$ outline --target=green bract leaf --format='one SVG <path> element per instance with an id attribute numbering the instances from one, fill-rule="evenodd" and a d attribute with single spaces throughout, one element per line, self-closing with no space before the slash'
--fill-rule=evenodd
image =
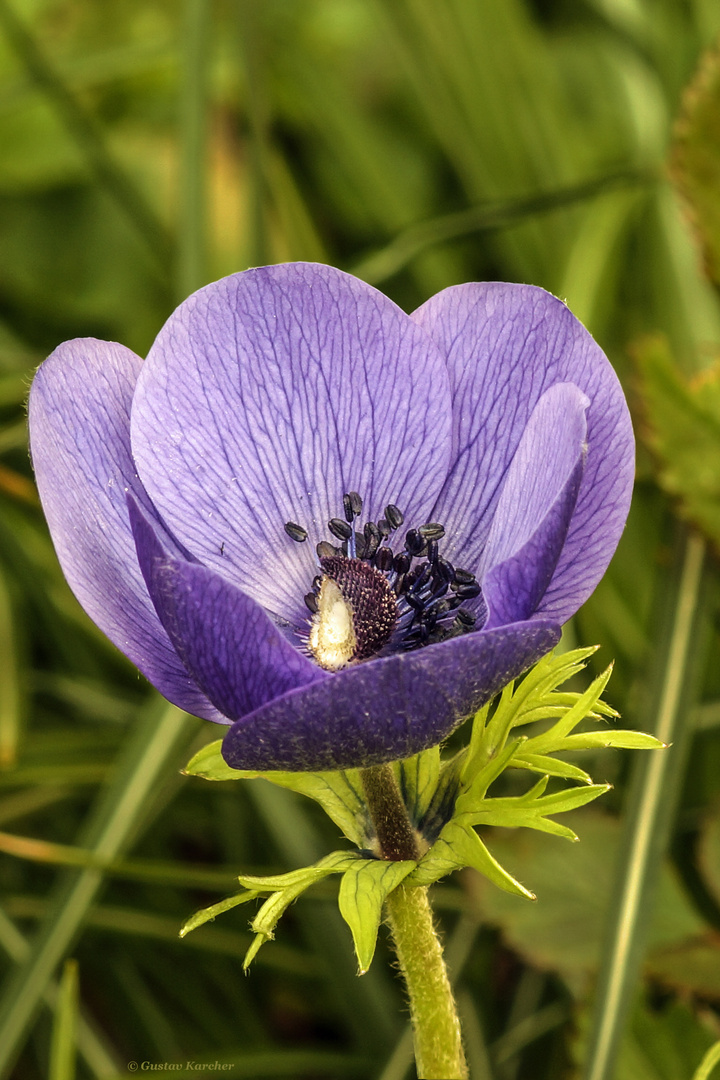
<path id="1" fill-rule="evenodd" d="M 408 879 L 409 884 L 424 886 L 431 884 L 455 870 L 471 866 L 503 890 L 534 900 L 535 895 L 525 888 L 494 859 L 476 832 L 470 827 L 453 820 L 444 827 L 439 839 L 419 862 L 416 869 Z"/>
<path id="2" fill-rule="evenodd" d="M 395 763 L 395 769 L 399 788 L 412 823 L 417 824 L 422 821 L 436 792 L 441 768 L 440 755 L 440 748 L 435 746 L 409 759 Z"/>
<path id="3" fill-rule="evenodd" d="M 197 912 L 185 922 L 180 931 L 179 936 L 184 937 L 189 933 L 209 921 L 214 920 L 216 916 L 252 899 L 257 896 L 259 892 L 246 891 L 236 894 Z"/>
<path id="4" fill-rule="evenodd" d="M 577 750 L 609 747 L 631 749 L 667 749 L 666 744 L 646 733 L 629 730 L 613 731 L 609 729 L 595 732 L 585 732 L 571 735 L 563 738 L 555 750 Z"/>
<path id="5" fill-rule="evenodd" d="M 271 891 L 271 894 L 259 910 L 251 924 L 256 937 L 245 958 L 243 967 L 247 968 L 263 943 L 274 936 L 275 926 L 287 908 L 308 888 L 332 874 L 344 872 L 354 865 L 361 857 L 354 853 L 346 852 L 333 852 L 315 864 L 283 875 L 265 877 L 243 876 L 239 879 L 248 889 L 249 898 L 253 898 L 263 892 Z"/>
<path id="6" fill-rule="evenodd" d="M 708 1080 L 718 1064 L 720 1064 L 720 1041 L 717 1041 L 706 1053 L 700 1065 L 694 1074 L 692 1080 Z"/>
<path id="7" fill-rule="evenodd" d="M 578 766 L 550 756 L 560 751 L 613 746 L 646 749 L 662 747 L 659 741 L 644 733 L 614 729 L 609 722 L 618 714 L 600 698 L 611 673 L 610 667 L 583 693 L 559 691 L 557 687 L 582 670 L 595 649 L 587 648 L 544 657 L 518 685 L 509 684 L 495 702 L 486 706 L 475 715 L 469 746 L 442 762 L 438 746 L 395 764 L 392 770 L 423 855 L 417 862 L 384 860 L 369 854 L 375 836 L 359 771 L 313 773 L 236 771 L 229 768 L 222 759 L 219 741 L 204 748 L 190 761 L 186 773 L 214 780 L 263 779 L 318 801 L 361 852 L 334 852 L 314 865 L 280 875 L 239 877 L 245 891 L 196 914 L 183 929 L 183 934 L 226 910 L 260 896 L 266 897 L 251 924 L 256 936 L 244 960 L 247 967 L 265 940 L 271 939 L 280 916 L 307 888 L 331 874 L 341 874 L 338 902 L 343 917 L 351 930 L 361 974 L 367 970 L 373 958 L 384 902 L 401 881 L 412 887 L 425 887 L 456 870 L 470 866 L 507 893 L 533 900 L 535 895 L 501 865 L 475 830 L 477 826 L 521 827 L 577 841 L 575 832 L 552 817 L 584 805 L 608 790 L 609 784 L 594 784 L 589 774 Z M 488 789 L 508 767 L 539 773 L 541 778 L 523 795 L 494 797 Z M 601 730 L 574 732 L 586 720 L 603 723 Z M 549 778 L 577 783 L 547 792 Z M 530 726 L 538 721 L 547 726 L 538 734 L 532 736 Z M 528 733 L 513 734 L 518 726 Z"/>
<path id="8" fill-rule="evenodd" d="M 609 667 L 594 681 L 585 693 L 579 696 L 574 704 L 556 722 L 549 730 L 540 735 L 529 739 L 525 748 L 525 752 L 534 753 L 546 753 L 554 751 L 561 747 L 563 741 L 570 732 L 585 718 L 592 715 L 600 701 L 600 697 L 612 673 L 613 668 Z"/>
<path id="9" fill-rule="evenodd" d="M 194 755 L 183 771 L 185 775 L 197 776 L 212 781 L 218 781 L 235 780 L 244 778 L 244 774 L 230 768 L 225 762 L 221 754 L 222 740 L 216 740 L 206 745 Z"/>
<path id="10" fill-rule="evenodd" d="M 452 816 L 458 793 L 460 789 L 462 769 L 467 751 L 463 751 L 442 763 L 437 782 L 436 787 L 424 818 L 418 823 L 421 833 L 429 844 L 436 839 L 445 823 Z"/>
<path id="11" fill-rule="evenodd" d="M 320 804 L 328 815 L 340 828 L 346 837 L 361 848 L 369 846 L 372 836 L 372 829 L 359 778 L 359 770 L 317 772 L 289 772 L 279 771 L 257 772 L 231 769 L 225 762 L 221 754 L 222 740 L 218 740 L 201 749 L 191 760 L 184 771 L 188 775 L 199 776 L 213 781 L 263 779 L 278 786 L 295 791 L 312 799 Z M 428 770 L 424 766 L 423 777 Z"/>
<path id="12" fill-rule="evenodd" d="M 356 863 L 345 872 L 341 880 L 338 900 L 340 912 L 351 930 L 361 975 L 366 972 L 373 958 L 383 905 L 386 898 L 417 865 L 414 861 L 391 861 L 366 859 Z"/>
<path id="13" fill-rule="evenodd" d="M 544 775 L 575 780 L 588 784 L 593 783 L 590 775 L 576 765 L 544 755 L 538 755 L 523 753 L 515 753 L 512 762 L 513 768 L 524 768 Z"/>

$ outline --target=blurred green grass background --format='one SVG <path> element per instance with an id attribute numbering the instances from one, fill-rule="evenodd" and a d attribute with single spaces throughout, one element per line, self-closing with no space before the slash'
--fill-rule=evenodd
<path id="1" fill-rule="evenodd" d="M 178 775 L 182 764 L 217 732 L 167 706 L 90 624 L 62 580 L 35 495 L 27 449 L 23 404 L 34 368 L 60 340 L 87 335 L 119 340 L 143 355 L 176 302 L 205 282 L 249 266 L 294 259 L 322 260 L 359 274 L 410 311 L 442 287 L 467 280 L 531 281 L 564 298 L 609 354 L 625 386 L 642 433 L 647 403 L 631 356 L 642 334 L 663 333 L 678 371 L 689 379 L 710 370 L 720 351 L 720 305 L 665 167 L 673 122 L 701 54 L 720 34 L 717 0 L 123 0 L 0 0 L 0 964 L 5 980 L 0 1006 L 1 1074 L 26 1079 L 127 1076 L 128 1063 L 228 1062 L 230 1077 L 363 1077 L 396 1080 L 413 1075 L 402 990 L 381 948 L 368 975 L 356 977 L 349 933 L 334 909 L 332 886 L 298 902 L 245 978 L 240 962 L 250 940 L 244 907 L 180 942 L 176 932 L 189 913 L 233 890 L 237 872 L 281 872 L 337 847 L 335 829 L 311 806 L 262 782 L 214 786 Z M 614 872 L 624 810 L 632 806 L 632 755 L 613 752 L 592 759 L 593 777 L 616 785 L 601 807 L 576 815 L 581 844 L 498 831 L 487 843 L 540 898 L 535 906 L 498 893 L 468 872 L 433 890 L 457 986 L 473 1080 L 557 1080 L 581 1075 L 596 992 L 603 928 L 620 907 Z M 688 1080 L 720 1030 L 720 675 L 716 568 L 711 554 L 694 587 L 672 762 L 661 793 L 657 861 L 668 833 L 668 856 L 643 918 L 642 979 L 634 989 L 618 1065 L 604 1080 Z M 685 528 L 658 483 L 653 455 L 640 446 L 636 495 L 627 529 L 608 575 L 565 633 L 568 644 L 601 644 L 596 669 L 617 661 L 607 696 L 629 725 L 654 730 L 688 564 Z M 77 959 L 78 1006 L 72 967 L 62 976 L 64 957 Z"/>

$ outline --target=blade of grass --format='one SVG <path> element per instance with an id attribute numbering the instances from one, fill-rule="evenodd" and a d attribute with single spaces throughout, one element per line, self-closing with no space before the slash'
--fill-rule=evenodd
<path id="1" fill-rule="evenodd" d="M 76 1042 L 78 1050 L 92 1074 L 99 1080 L 108 1080 L 119 1073 L 120 1065 L 109 1048 L 105 1045 L 80 1010 L 77 1020 Z M 16 964 L 22 963 L 30 953 L 30 945 L 4 911 L 0 907 L 0 946 Z M 43 1000 L 51 1010 L 55 1010 L 58 997 L 58 983 L 50 979 L 43 994 Z"/>
<path id="2" fill-rule="evenodd" d="M 683 693 L 688 691 L 689 672 L 698 625 L 703 584 L 704 540 L 690 533 L 683 543 L 679 581 L 675 587 L 672 626 L 658 654 L 657 693 L 655 735 L 662 741 L 672 745 L 668 751 L 637 758 L 624 833 L 624 844 L 617 869 L 615 899 L 610 914 L 603 966 L 600 975 L 584 1076 L 585 1080 L 610 1080 L 640 969 L 645 932 L 653 902 L 658 871 L 667 843 L 677 789 L 682 776 L 689 733 L 688 712 L 691 702 L 684 708 Z"/>
<path id="3" fill-rule="evenodd" d="M 93 850 L 98 858 L 113 859 L 120 853 L 141 824 L 145 807 L 167 763 L 180 741 L 188 738 L 190 718 L 173 706 L 166 706 L 158 716 L 150 712 L 141 714 L 134 738 L 129 741 L 117 764 L 110 784 L 100 795 L 80 843 Z M 75 938 L 85 915 L 103 880 L 103 873 L 95 868 L 63 875 L 51 912 L 28 957 L 10 979 L 0 1002 L 0 1076 L 6 1075 L 40 1003 L 55 968 Z"/>
<path id="4" fill-rule="evenodd" d="M 466 1053 L 471 1077 L 475 1080 L 494 1080 L 494 1075 L 488 1053 L 477 1001 L 474 994 L 468 988 L 457 992 L 458 1006 L 463 1034 Z"/>
<path id="5" fill-rule="evenodd" d="M 20 729 L 20 696 L 19 675 L 13 623 L 13 612 L 4 577 L 0 571 L 0 769 L 5 769 L 14 764 L 16 759 Z"/>
<path id="6" fill-rule="evenodd" d="M 86 112 L 55 71 L 32 36 L 7 0 L 0 0 L 0 23 L 9 42 L 32 80 L 42 89 L 56 109 L 64 126 L 81 151 L 91 171 L 114 200 L 132 222 L 163 269 L 168 269 L 172 259 L 172 241 L 165 227 L 134 183 L 114 159 L 107 147 L 104 136 L 94 119 Z"/>
<path id="7" fill-rule="evenodd" d="M 207 94 L 211 4 L 208 0 L 186 0 L 183 46 L 183 75 L 181 87 L 180 120 L 182 159 L 178 268 L 178 297 L 182 300 L 206 283 L 205 219 Z"/>
<path id="8" fill-rule="evenodd" d="M 492 201 L 416 224 L 403 231 L 388 246 L 370 254 L 352 267 L 351 272 L 371 284 L 379 284 L 400 271 L 417 256 L 432 246 L 473 234 L 501 228 L 530 217 L 592 199 L 599 194 L 620 187 L 651 184 L 656 179 L 650 172 L 623 171 L 595 178 L 579 184 L 518 199 Z"/>
<path id="9" fill-rule="evenodd" d="M 720 1042 L 716 1042 L 708 1051 L 702 1061 L 692 1080 L 708 1080 L 716 1066 L 720 1061 Z"/>
<path id="10" fill-rule="evenodd" d="M 505 1063 L 512 1064 L 512 1071 L 506 1070 L 507 1075 L 515 1076 L 519 1067 L 521 1051 L 537 1039 L 568 1021 L 571 1017 L 571 1007 L 562 1001 L 555 1001 L 538 1009 L 525 1017 L 507 1031 L 494 1042 L 491 1048 L 493 1060 L 499 1065 Z"/>
<path id="11" fill-rule="evenodd" d="M 608 197 L 595 199 L 586 207 L 583 221 L 577 230 L 559 284 L 557 295 L 562 296 L 574 314 L 590 331 L 597 332 L 597 311 L 602 294 L 606 290 L 613 275 L 619 273 L 620 261 L 617 257 L 617 251 L 638 208 L 639 194 L 637 188 L 615 191 Z"/>
<path id="12" fill-rule="evenodd" d="M 77 846 L 54 843 L 16 834 L 10 834 L 0 830 L 0 851 L 22 859 L 64 866 L 84 867 L 101 870 L 105 875 L 166 885 L 191 886 L 211 890 L 226 891 L 236 886 L 237 874 L 232 868 L 222 869 L 177 863 L 167 860 L 146 859 L 142 860 L 110 860 L 98 857 L 95 852 Z"/>
<path id="13" fill-rule="evenodd" d="M 160 915 L 139 909 L 95 904 L 86 916 L 84 927 L 107 934 L 121 935 L 177 944 L 179 928 L 183 920 L 177 917 Z M 223 955 L 242 962 L 252 941 L 252 934 L 225 929 L 221 926 L 206 924 L 185 938 L 182 947 Z M 284 972 L 286 975 L 317 976 L 317 966 L 310 956 L 293 947 L 275 943 L 273 949 L 261 949 L 254 964 Z M 44 919 L 47 915 L 50 903 L 42 898 L 27 896 L 9 896 L 6 902 L 5 919 L 12 916 L 22 919 Z M 2 922 L 3 914 L 0 908 L 0 944 L 16 960 L 24 958 L 29 947 L 24 943 L 21 956 L 16 956 L 6 943 Z"/>
<path id="14" fill-rule="evenodd" d="M 59 786 L 55 788 L 28 788 L 10 795 L 0 796 L 0 826 L 36 812 L 47 806 L 60 802 L 70 797 L 74 793 L 72 788 Z"/>
<path id="15" fill-rule="evenodd" d="M 65 962 L 57 1000 L 50 1052 L 49 1080 L 75 1080 L 76 1031 L 79 993 L 77 961 L 70 959 Z"/>
<path id="16" fill-rule="evenodd" d="M 483 197 L 499 198 L 505 192 L 553 188 L 581 173 L 589 156 L 562 88 L 547 37 L 532 19 L 527 5 L 516 0 L 486 0 L 482 5 L 470 0 L 448 0 L 443 5 L 427 0 L 400 0 L 382 5 L 401 60 L 415 86 L 416 97 L 471 203 Z M 548 269 L 561 258 L 566 222 L 529 220 L 520 228 L 506 231 L 495 243 L 520 280 L 546 281 Z"/>

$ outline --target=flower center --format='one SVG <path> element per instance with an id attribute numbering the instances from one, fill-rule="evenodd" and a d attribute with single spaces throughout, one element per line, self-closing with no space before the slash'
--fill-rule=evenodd
<path id="1" fill-rule="evenodd" d="M 340 546 L 322 540 L 316 547 L 320 570 L 304 600 L 312 616 L 308 640 L 309 651 L 320 666 L 334 672 L 350 663 L 390 652 L 412 649 L 474 630 L 477 616 L 461 606 L 464 601 L 480 596 L 480 586 L 471 572 L 454 567 L 439 555 L 438 543 L 446 533 L 441 523 L 430 522 L 405 533 L 404 547 L 396 553 L 388 541 L 404 522 L 404 514 L 392 503 L 385 508 L 385 515 L 376 523 L 368 520 L 361 532 L 355 529 L 355 520 L 362 512 L 362 499 L 356 491 L 343 495 L 344 519 L 332 518 L 327 527 Z M 297 543 L 307 540 L 307 530 L 294 522 L 285 523 L 285 532 Z"/>
<path id="2" fill-rule="evenodd" d="M 341 555 L 320 558 L 320 565 L 323 573 L 317 595 L 317 609 L 312 620 L 309 643 L 312 654 L 320 665 L 329 670 L 337 670 L 352 660 L 366 659 L 376 654 L 387 644 L 397 623 L 398 613 L 396 598 L 387 577 L 370 564 L 357 558 L 347 558 Z"/>

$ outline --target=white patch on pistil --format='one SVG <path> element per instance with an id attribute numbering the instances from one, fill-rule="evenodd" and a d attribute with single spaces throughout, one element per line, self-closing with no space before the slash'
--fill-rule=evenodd
<path id="1" fill-rule="evenodd" d="M 323 577 L 318 596 L 318 610 L 312 621 L 309 638 L 310 649 L 317 663 L 326 670 L 335 671 L 346 665 L 355 654 L 357 642 L 354 628 L 352 607 L 343 596 L 336 582 L 328 577 Z"/>

